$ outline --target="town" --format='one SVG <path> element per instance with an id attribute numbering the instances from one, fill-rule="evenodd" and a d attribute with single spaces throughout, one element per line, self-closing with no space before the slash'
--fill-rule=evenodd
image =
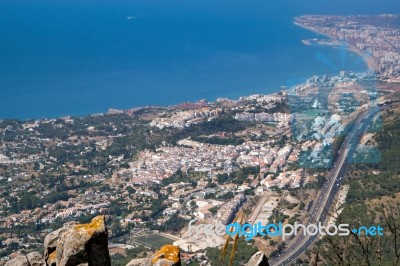
<path id="1" fill-rule="evenodd" d="M 352 50 L 363 56 L 369 65 L 370 69 L 373 69 L 380 73 L 380 78 L 389 82 L 400 82 L 400 31 L 397 24 L 400 15 L 386 14 L 378 16 L 321 16 L 317 15 L 309 16 L 302 16 L 295 19 L 296 24 L 305 28 L 332 38 L 332 41 L 320 40 L 320 44 L 327 44 L 337 46 L 343 45 L 347 46 Z"/>

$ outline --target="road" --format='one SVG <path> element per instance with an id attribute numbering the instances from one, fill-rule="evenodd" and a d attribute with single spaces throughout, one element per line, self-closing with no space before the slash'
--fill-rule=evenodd
<path id="1" fill-rule="evenodd" d="M 343 142 L 333 167 L 328 174 L 322 189 L 310 210 L 309 215 L 310 218 L 303 224 L 316 223 L 321 222 L 322 224 L 326 222 L 327 212 L 329 209 L 336 194 L 340 188 L 344 176 L 347 171 L 349 163 L 359 142 L 361 136 L 364 134 L 378 110 L 377 108 L 372 107 L 360 114 L 353 124 L 353 126 Z M 270 264 L 274 266 L 288 265 L 296 260 L 302 253 L 306 251 L 319 236 L 317 235 L 312 236 L 310 235 L 304 236 L 301 232 L 295 240 L 292 245 L 287 248 L 275 258 L 271 259 Z"/>

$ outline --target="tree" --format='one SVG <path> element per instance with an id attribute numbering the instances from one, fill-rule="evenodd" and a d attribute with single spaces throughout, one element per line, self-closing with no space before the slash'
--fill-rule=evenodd
<path id="1" fill-rule="evenodd" d="M 130 195 L 132 195 L 136 193 L 136 191 L 133 187 L 132 189 L 132 186 L 128 186 L 127 188 L 127 192 L 128 191 Z"/>
<path id="2" fill-rule="evenodd" d="M 114 221 L 111 225 L 110 230 L 111 230 L 114 237 L 119 236 L 123 234 L 123 231 L 119 221 Z"/>
<path id="3" fill-rule="evenodd" d="M 313 251 L 316 262 L 320 259 L 324 260 L 330 265 L 391 265 L 399 265 L 400 253 L 399 249 L 400 245 L 400 208 L 390 205 L 382 205 L 377 213 L 382 219 L 380 226 L 385 229 L 383 237 L 379 236 L 372 237 L 358 234 L 351 231 L 349 237 L 331 236 L 327 235 L 315 245 Z M 362 224 L 371 224 L 370 215 L 365 215 L 359 216 L 360 210 L 358 206 L 349 206 L 343 216 L 342 214 L 339 218 L 338 223 L 348 223 L 347 220 L 351 220 L 353 226 L 358 226 Z M 362 213 L 367 213 L 365 209 Z"/>

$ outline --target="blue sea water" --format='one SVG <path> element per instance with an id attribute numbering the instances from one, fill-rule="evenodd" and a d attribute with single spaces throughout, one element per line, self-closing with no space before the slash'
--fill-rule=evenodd
<path id="1" fill-rule="evenodd" d="M 229 0 L 84 0 L 43 0 L 39 1 L 23 0 L 1 0 L 0 8 L 0 118 L 36 118 L 69 115 L 81 115 L 106 111 L 111 107 L 123 109 L 147 105 L 166 105 L 205 98 L 211 100 L 221 97 L 235 97 L 256 93 L 268 93 L 277 91 L 290 80 L 309 77 L 314 74 L 337 73 L 339 68 L 365 72 L 366 66 L 357 55 L 348 52 L 345 60 L 341 60 L 341 49 L 319 46 L 307 46 L 301 43 L 302 39 L 313 38 L 318 35 L 293 25 L 294 16 L 306 14 L 374 14 L 400 12 L 400 5 L 397 0 L 378 1 L 368 0 L 336 1 L 318 0 L 251 0 L 247 1 Z M 318 53 L 323 54 L 335 67 L 315 59 Z M 357 60 L 361 63 L 352 66 Z"/>

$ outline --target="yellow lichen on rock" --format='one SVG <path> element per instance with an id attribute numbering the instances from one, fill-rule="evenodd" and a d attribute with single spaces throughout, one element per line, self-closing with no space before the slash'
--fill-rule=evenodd
<path id="1" fill-rule="evenodd" d="M 85 231 L 90 236 L 97 230 L 104 228 L 105 224 L 104 223 L 104 215 L 99 215 L 92 219 L 90 223 L 86 224 L 76 225 L 73 229 Z"/>
<path id="2" fill-rule="evenodd" d="M 57 257 L 57 252 L 55 249 L 53 252 L 49 254 L 47 261 L 48 265 L 52 265 L 56 263 Z"/>
<path id="3" fill-rule="evenodd" d="M 158 251 L 153 255 L 152 264 L 157 263 L 158 260 L 163 259 L 176 263 L 180 260 L 180 251 L 179 247 L 167 244 L 168 245 L 165 245 Z"/>

